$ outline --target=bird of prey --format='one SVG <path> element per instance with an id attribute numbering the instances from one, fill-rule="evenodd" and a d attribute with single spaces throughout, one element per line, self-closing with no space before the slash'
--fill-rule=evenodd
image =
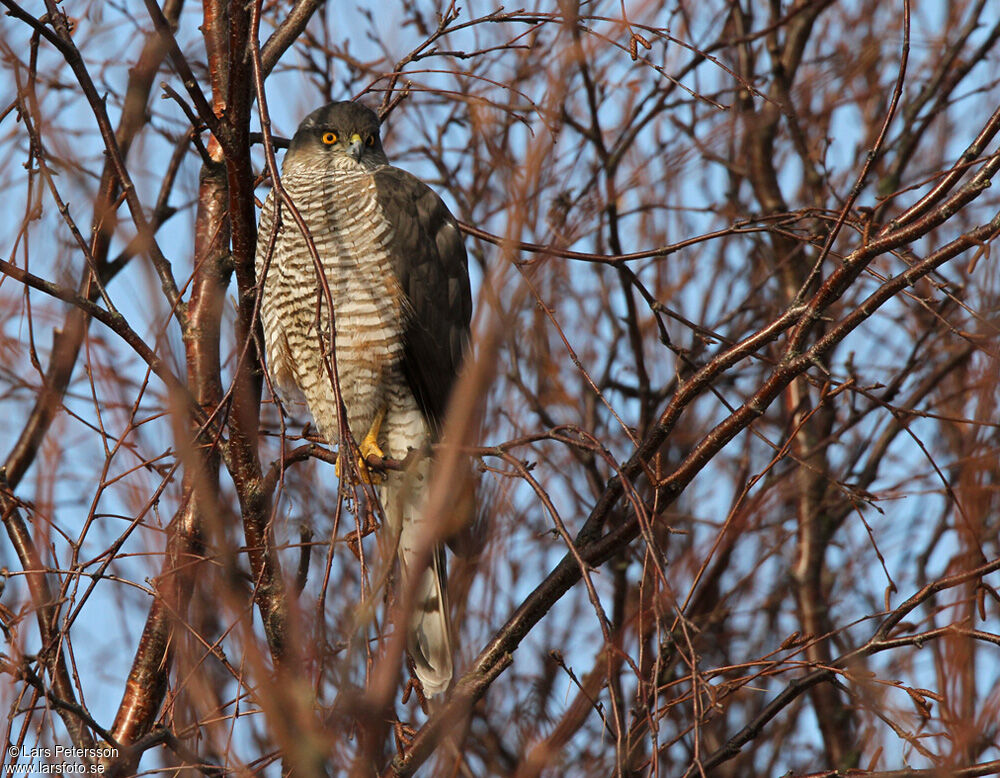
<path id="1" fill-rule="evenodd" d="M 362 465 L 369 454 L 399 459 L 432 443 L 440 433 L 448 400 L 468 341 L 471 312 L 471 295 L 466 253 L 456 221 L 440 197 L 414 175 L 390 165 L 381 145 L 377 113 L 356 102 L 333 102 L 309 114 L 298 127 L 283 161 L 281 183 L 304 222 L 308 239 L 290 209 L 272 192 L 262 207 L 255 268 L 262 287 L 261 312 L 268 370 L 279 393 L 287 399 L 304 399 L 321 434 L 334 446 L 341 440 L 333 363 L 350 430 L 360 449 L 359 474 L 368 483 L 380 480 L 379 495 L 388 526 L 396 533 L 402 582 L 413 601 L 407 644 L 424 691 L 430 696 L 446 690 L 452 675 L 452 654 L 443 547 L 428 548 L 428 534 L 434 531 L 421 513 L 427 495 L 428 460 L 423 456 L 406 472 L 388 472 L 381 480 Z M 338 477 L 350 469 L 339 464 L 349 452 L 339 447 Z M 311 240 L 318 256 L 318 266 L 309 247 Z"/>

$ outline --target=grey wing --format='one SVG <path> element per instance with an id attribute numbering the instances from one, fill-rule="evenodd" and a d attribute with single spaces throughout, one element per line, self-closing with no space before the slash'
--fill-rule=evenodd
<path id="1" fill-rule="evenodd" d="M 404 293 L 410 313 L 404 335 L 403 371 L 414 396 L 437 434 L 440 430 L 450 394 L 468 343 L 472 306 L 466 251 L 455 219 L 439 196 L 415 176 L 398 168 L 385 166 L 374 172 L 380 205 L 395 229 L 390 251 L 394 271 Z"/>

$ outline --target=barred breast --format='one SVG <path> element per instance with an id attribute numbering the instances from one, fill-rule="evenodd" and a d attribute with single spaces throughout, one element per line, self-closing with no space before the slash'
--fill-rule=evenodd
<path id="1" fill-rule="evenodd" d="M 379 406 L 384 406 L 391 377 L 398 373 L 403 350 L 404 311 L 403 294 L 394 277 L 388 249 L 393 228 L 379 207 L 375 185 L 368 171 L 333 167 L 321 170 L 291 169 L 282 176 L 283 185 L 302 216 L 316 248 L 329 291 L 329 301 L 302 231 L 287 207 L 280 207 L 280 225 L 275 236 L 275 196 L 269 195 L 262 211 L 256 262 L 258 279 L 264 277 L 261 310 L 269 371 L 278 390 L 287 398 L 303 396 L 322 435 L 334 444 L 338 441 L 337 406 L 330 368 L 323 361 L 335 340 L 336 369 L 351 431 L 359 441 L 368 429 Z M 268 250 L 272 237 L 275 245 L 269 259 Z M 330 301 L 334 309 L 331 328 Z"/>

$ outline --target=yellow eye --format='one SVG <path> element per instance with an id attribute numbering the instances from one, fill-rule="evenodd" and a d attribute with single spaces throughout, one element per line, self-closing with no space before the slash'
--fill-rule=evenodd
<path id="1" fill-rule="evenodd" d="M 370 135 L 368 136 L 367 136 L 365 141 L 366 145 L 370 147 L 374 145 L 374 136 Z"/>
<path id="2" fill-rule="evenodd" d="M 324 144 L 331 145 L 337 142 L 337 135 L 332 132 L 326 132 L 322 135 L 321 139 Z"/>

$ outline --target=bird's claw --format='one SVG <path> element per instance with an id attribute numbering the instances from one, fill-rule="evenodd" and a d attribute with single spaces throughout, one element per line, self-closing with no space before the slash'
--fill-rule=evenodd
<path id="1" fill-rule="evenodd" d="M 386 456 L 377 443 L 377 439 L 384 416 L 384 411 L 379 413 L 368 432 L 358 446 L 359 450 L 359 456 L 356 469 L 358 482 L 373 485 L 381 484 L 383 477 L 380 473 L 374 472 L 369 468 L 366 460 L 371 456 L 382 459 Z M 339 455 L 335 465 L 335 474 L 339 480 L 342 476 L 341 459 Z"/>
<path id="2" fill-rule="evenodd" d="M 369 456 L 374 455 L 379 458 L 384 458 L 384 454 L 377 445 L 366 448 L 363 443 L 359 448 L 361 453 L 356 462 L 357 482 L 372 485 L 379 485 L 383 480 L 383 476 L 379 473 L 372 470 L 368 465 L 366 461 Z M 335 473 L 338 479 L 342 479 L 341 459 L 339 455 L 335 465 Z"/>

